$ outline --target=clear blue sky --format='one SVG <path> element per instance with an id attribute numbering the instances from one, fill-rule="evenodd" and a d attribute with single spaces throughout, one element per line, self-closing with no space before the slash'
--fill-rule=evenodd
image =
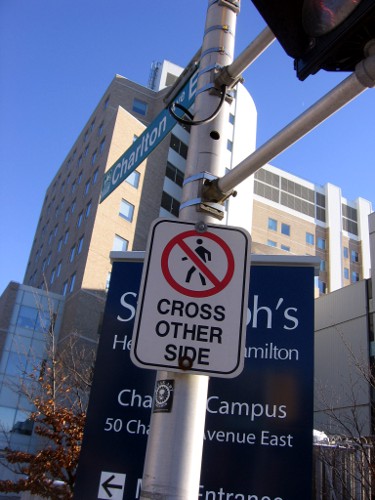
<path id="1" fill-rule="evenodd" d="M 207 0 L 52 0 L 0 0 L 0 162 L 1 170 L 0 193 L 1 212 L 0 219 L 0 294 L 10 280 L 22 282 L 46 189 L 102 95 L 116 73 L 147 86 L 151 61 L 166 59 L 184 67 L 201 45 L 207 5 Z M 272 161 L 274 165 L 318 184 L 332 183 L 341 187 L 343 196 L 351 200 L 361 196 L 375 203 L 375 170 L 374 139 L 375 91 L 370 89 L 298 143 Z M 276 42 L 245 73 L 245 85 L 252 95 L 258 110 L 258 146 L 263 143 L 348 75 L 321 72 L 300 83 L 293 70 L 293 62 Z M 264 29 L 264 23 L 249 0 L 243 0 L 237 26 L 236 53 L 241 51 Z"/>

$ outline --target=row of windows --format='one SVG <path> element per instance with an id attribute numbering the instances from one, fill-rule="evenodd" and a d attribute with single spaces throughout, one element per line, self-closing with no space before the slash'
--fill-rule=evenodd
<path id="1" fill-rule="evenodd" d="M 276 242 L 272 240 L 268 239 L 267 241 L 267 245 L 273 247 L 277 248 L 277 242 Z M 285 251 L 290 252 L 290 246 L 289 246 L 282 244 L 281 243 L 280 248 Z"/>
<path id="2" fill-rule="evenodd" d="M 102 155 L 104 152 L 106 141 L 105 136 L 100 143 L 99 147 L 92 153 L 90 162 L 92 166 L 94 166 L 98 157 Z M 82 166 L 83 160 L 84 158 L 88 157 L 90 145 L 87 144 L 77 160 L 77 164 L 76 165 L 78 169 Z M 66 188 L 69 183 L 71 172 L 68 172 L 65 179 L 62 182 L 59 189 L 60 193 L 64 193 Z M 61 179 L 62 174 L 61 172 L 52 187 L 51 195 L 55 197 L 57 186 Z M 77 150 L 75 150 L 73 156 L 69 159 L 67 163 L 68 169 L 76 155 Z M 76 186 L 75 185 L 75 181 L 73 181 L 72 188 L 73 193 Z M 102 125 L 100 128 L 100 134 L 101 134 L 103 127 Z M 45 201 L 46 202 L 48 198 L 48 193 Z M 82 172 L 79 173 L 82 175 Z M 84 141 L 86 140 L 84 137 Z"/>
<path id="3" fill-rule="evenodd" d="M 84 210 L 79 213 L 77 219 L 76 226 L 78 229 L 81 225 L 84 218 L 88 218 L 90 214 L 92 205 L 92 199 L 87 204 Z M 69 239 L 70 231 L 71 230 L 67 229 L 64 234 L 59 240 L 57 244 L 57 253 L 61 253 L 63 246 L 67 245 Z M 44 273 L 51 263 L 52 251 L 50 251 L 42 263 L 41 272 Z M 37 264 L 40 257 L 43 251 L 43 243 L 38 250 L 35 257 L 35 265 Z M 54 278 L 60 276 L 61 266 L 61 260 L 58 265 L 54 274 Z M 29 283 L 33 285 L 33 281 L 37 273 L 36 269 L 29 279 Z M 80 246 L 80 252 L 82 247 L 82 243 Z"/>
<path id="4" fill-rule="evenodd" d="M 265 169 L 260 169 L 255 174 L 254 192 L 258 195 L 314 218 L 325 222 L 326 218 L 325 206 L 326 202 L 324 195 L 297 183 L 273 173 Z"/>
<path id="5" fill-rule="evenodd" d="M 351 282 L 354 283 L 359 281 L 359 273 L 355 271 L 352 271 L 350 275 L 350 272 L 348 267 L 347 269 L 345 266 L 344 271 L 344 278 L 348 280 L 349 278 L 349 276 L 351 276 Z"/>
<path id="6" fill-rule="evenodd" d="M 359 261 L 359 254 L 357 251 L 353 250 L 351 250 L 350 255 L 350 259 L 352 263 L 358 263 Z M 348 247 L 344 247 L 343 250 L 343 256 L 345 259 L 349 259 L 349 251 Z"/>
<path id="7" fill-rule="evenodd" d="M 281 222 L 280 225 L 280 233 L 286 236 L 291 236 L 291 225 Z M 279 221 L 273 218 L 268 218 L 268 229 L 277 232 L 279 225 Z M 306 232 L 305 237 L 305 242 L 310 245 L 315 245 L 315 235 L 309 232 Z M 326 250 L 326 240 L 321 237 L 317 237 L 317 248 L 322 250 Z M 272 246 L 277 246 L 270 243 L 268 243 Z M 271 241 L 273 240 L 268 240 Z M 288 249 L 289 251 L 289 246 Z"/>
<path id="8" fill-rule="evenodd" d="M 288 236 L 290 236 L 291 229 L 290 225 L 285 223 L 281 223 L 281 227 L 280 228 L 281 234 Z M 275 231 L 279 230 L 278 229 L 278 222 L 276 219 L 270 218 L 268 220 L 268 229 Z"/>
<path id="9" fill-rule="evenodd" d="M 74 272 L 70 277 L 69 279 L 64 282 L 62 290 L 62 295 L 65 296 L 69 293 L 72 293 L 74 290 L 74 288 L 76 280 L 76 272 Z"/>
<path id="10" fill-rule="evenodd" d="M 86 182 L 83 195 L 86 196 L 88 195 L 90 191 L 91 185 L 95 185 L 98 179 L 99 171 L 98 167 L 93 173 L 93 174 L 87 182 Z M 67 223 L 72 213 L 74 213 L 76 205 L 76 198 L 74 198 L 69 207 L 65 210 L 64 222 Z M 55 207 L 54 219 L 59 218 L 64 206 L 65 202 L 64 196 Z M 81 183 L 83 172 L 81 171 L 73 182 L 72 185 L 71 193 L 75 195 L 77 188 Z M 41 238 L 44 238 L 46 230 L 51 222 L 49 218 L 44 225 L 42 229 L 40 234 Z M 47 208 L 47 216 L 48 216 L 55 203 L 55 196 L 49 204 Z M 55 226 L 54 231 L 54 236 L 56 236 L 56 230 L 57 226 Z M 50 236 L 50 238 L 52 234 L 52 230 Z"/>

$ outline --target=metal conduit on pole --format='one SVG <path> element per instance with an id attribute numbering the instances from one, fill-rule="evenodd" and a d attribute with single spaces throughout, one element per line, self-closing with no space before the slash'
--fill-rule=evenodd
<path id="1" fill-rule="evenodd" d="M 196 97 L 194 107 L 194 121 L 203 124 L 191 127 L 189 147 L 180 215 L 180 219 L 202 226 L 208 223 L 217 222 L 217 218 L 206 212 L 197 211 L 197 196 L 202 184 L 202 175 L 222 176 L 225 171 L 222 153 L 224 146 L 220 140 L 224 126 L 229 116 L 229 103 L 215 87 L 214 82 L 219 70 L 231 63 L 233 59 L 236 18 L 239 8 L 239 0 L 209 0 L 199 68 Z M 208 376 L 158 371 L 156 384 L 164 380 L 173 381 L 174 386 L 173 407 L 170 413 L 152 413 L 142 484 L 141 499 L 196 500 L 199 495 L 199 486 L 208 383 Z M 206 123 L 206 118 L 213 115 L 216 117 Z M 215 114 L 221 104 L 220 113 Z"/>
<path id="2" fill-rule="evenodd" d="M 264 165 L 297 141 L 317 126 L 367 89 L 375 86 L 375 53 L 373 42 L 368 49 L 369 56 L 357 65 L 356 71 L 323 97 L 307 110 L 269 140 L 219 180 L 215 181 L 218 192 L 224 194 L 230 191 L 241 182 L 249 176 L 253 174 Z M 221 196 L 217 194 L 213 197 L 217 200 Z"/>

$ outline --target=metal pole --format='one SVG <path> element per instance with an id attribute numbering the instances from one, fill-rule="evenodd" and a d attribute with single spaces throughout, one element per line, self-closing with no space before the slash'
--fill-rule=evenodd
<path id="1" fill-rule="evenodd" d="M 173 406 L 171 413 L 152 413 L 142 484 L 141 499 L 196 500 L 199 494 L 199 486 L 208 382 L 208 376 L 189 375 L 160 371 L 157 375 L 157 382 L 173 380 L 174 386 Z M 194 120 L 203 121 L 217 109 L 221 98 L 214 89 L 214 80 L 219 69 L 230 64 L 233 59 L 235 26 L 239 3 L 235 0 L 209 0 L 200 63 L 196 98 L 194 106 Z M 191 131 L 180 215 L 181 219 L 199 224 L 218 222 L 211 214 L 198 212 L 195 201 L 202 181 L 196 179 L 204 171 L 221 177 L 224 173 L 226 167 L 222 163 L 222 152 L 225 147 L 225 140 L 220 140 L 223 134 L 225 123 L 229 116 L 229 104 L 225 101 L 223 107 L 217 117 L 208 123 L 191 127 Z"/>
<path id="2" fill-rule="evenodd" d="M 375 56 L 370 56 L 357 65 L 356 71 L 352 74 L 313 105 L 249 156 L 245 159 L 218 181 L 218 189 L 224 193 L 231 191 L 235 186 L 254 173 L 264 165 L 297 141 L 360 94 L 369 87 L 375 86 Z"/>

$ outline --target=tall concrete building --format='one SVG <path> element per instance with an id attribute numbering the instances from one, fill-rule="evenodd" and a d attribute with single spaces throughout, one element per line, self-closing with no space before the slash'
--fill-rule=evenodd
<path id="1" fill-rule="evenodd" d="M 7 429 L 21 429 L 19 440 L 28 440 L 30 435 L 26 412 L 19 410 L 19 400 L 10 398 L 7 386 L 1 383 L 9 376 L 15 377 L 15 361 L 21 336 L 26 347 L 21 347 L 27 355 L 30 342 L 38 348 L 37 355 L 41 360 L 43 355 L 41 316 L 45 315 L 40 307 L 49 298 L 54 301 L 57 317 L 55 328 L 61 342 L 72 333 L 91 345 L 96 346 L 111 271 L 110 252 L 114 250 L 144 250 L 151 222 L 158 217 L 178 217 L 189 141 L 189 129 L 178 124 L 164 140 L 132 174 L 100 204 L 99 199 L 105 173 L 166 106 L 165 100 L 182 69 L 168 62 L 153 64 L 148 88 L 119 75 L 115 76 L 55 175 L 46 193 L 28 262 L 23 285 L 11 283 L 0 299 L 0 421 L 5 414 Z M 252 235 L 254 253 L 284 253 L 319 256 L 321 264 L 316 293 L 322 295 L 370 277 L 370 253 L 368 216 L 372 211 L 371 203 L 361 198 L 351 201 L 343 197 L 340 188 L 331 184 L 322 186 L 298 177 L 271 165 L 267 165 L 237 187 L 238 195 L 226 201 L 225 222 L 247 228 Z M 240 83 L 235 90 L 222 139 L 222 154 L 228 169 L 233 168 L 255 149 L 257 114 L 255 104 L 246 89 Z M 27 365 L 27 357 L 20 360 Z"/>
<path id="2" fill-rule="evenodd" d="M 67 297 L 62 331 L 78 330 L 82 336 L 92 337 L 92 320 L 98 325 L 111 268 L 109 254 L 111 250 L 144 250 L 150 223 L 159 216 L 178 217 L 189 138 L 189 128 L 176 125 L 172 132 L 126 180 L 122 185 L 99 205 L 99 197 L 104 174 L 143 131 L 165 106 L 165 98 L 169 92 L 167 85 L 174 82 L 183 69 L 166 61 L 162 63 L 153 63 L 150 78 L 151 89 L 137 84 L 121 76 L 116 75 L 59 169 L 47 190 L 24 279 L 26 285 L 49 290 Z M 294 254 L 318 255 L 321 259 L 321 271 L 317 285 L 321 293 L 332 291 L 369 276 L 370 264 L 367 217 L 372 210 L 370 202 L 360 198 L 354 201 L 344 199 L 339 187 L 328 184 L 320 186 L 290 174 L 267 164 L 253 177 L 243 182 L 238 188 L 239 195 L 227 203 L 226 223 L 246 227 L 252 234 L 254 251 L 259 253 L 290 252 Z M 253 151 L 255 145 L 257 112 L 252 98 L 242 85 L 238 84 L 227 120 L 222 151 L 228 169 L 232 168 Z"/>

